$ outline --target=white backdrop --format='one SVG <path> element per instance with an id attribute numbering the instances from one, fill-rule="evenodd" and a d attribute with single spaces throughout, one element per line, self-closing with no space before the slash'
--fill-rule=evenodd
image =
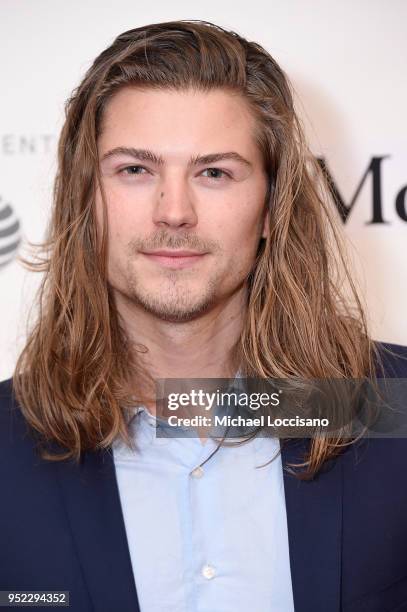
<path id="1" fill-rule="evenodd" d="M 0 118 L 0 380 L 11 375 L 16 358 L 24 342 L 26 318 L 40 277 L 25 271 L 15 260 L 15 253 L 28 241 L 37 242 L 42 240 L 50 204 L 57 136 L 63 120 L 63 104 L 95 56 L 121 32 L 145 24 L 176 19 L 204 19 L 234 30 L 266 47 L 290 76 L 298 97 L 297 106 L 302 117 L 314 152 L 325 159 L 345 204 L 349 206 L 366 171 L 374 159 L 375 173 L 368 172 L 343 228 L 352 246 L 357 278 L 366 302 L 373 335 L 376 339 L 407 344 L 407 196 L 402 190 L 407 184 L 407 124 L 406 120 L 407 98 L 406 68 L 407 60 L 407 2 L 403 0 L 340 0 L 265 0 L 194 3 L 178 0 L 144 3 L 133 0 L 104 1 L 100 0 L 0 0 L 1 81 Z M 373 189 L 374 177 L 376 206 L 381 206 L 382 223 L 367 223 L 373 219 Z"/>

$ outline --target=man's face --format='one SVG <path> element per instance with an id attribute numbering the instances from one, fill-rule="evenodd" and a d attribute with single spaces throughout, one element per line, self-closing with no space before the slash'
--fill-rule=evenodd
<path id="1" fill-rule="evenodd" d="M 126 88 L 118 92 L 110 101 L 105 110 L 98 146 L 102 179 L 107 198 L 108 220 L 108 281 L 115 291 L 160 319 L 168 321 L 188 321 L 225 302 L 243 288 L 248 274 L 252 268 L 261 236 L 267 236 L 267 220 L 264 213 L 267 181 L 261 154 L 254 140 L 255 124 L 243 98 L 223 90 L 213 90 L 207 93 L 191 90 L 179 91 Z M 97 219 L 100 228 L 102 216 L 101 196 L 98 192 L 96 201 Z"/>

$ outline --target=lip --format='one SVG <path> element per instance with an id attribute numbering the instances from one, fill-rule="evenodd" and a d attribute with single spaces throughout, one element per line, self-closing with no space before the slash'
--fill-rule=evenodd
<path id="1" fill-rule="evenodd" d="M 179 269 L 190 267 L 201 260 L 207 253 L 200 253 L 195 251 L 177 250 L 156 250 L 158 251 L 142 252 L 142 254 L 152 261 L 160 265 L 168 268 Z"/>

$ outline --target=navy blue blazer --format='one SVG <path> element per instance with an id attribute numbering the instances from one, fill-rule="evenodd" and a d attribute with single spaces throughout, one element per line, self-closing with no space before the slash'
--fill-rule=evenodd
<path id="1" fill-rule="evenodd" d="M 17 404 L 12 396 L 12 383 L 10 379 L 0 384 L 0 590 L 33 590 L 70 591 L 70 609 L 74 612 L 140 612 L 132 570 L 111 450 L 100 452 L 87 452 L 78 467 L 72 461 L 48 462 L 40 459 Z M 407 612 L 407 439 L 368 439 L 364 438 L 334 460 L 313 481 L 300 481 L 284 471 L 290 560 L 295 608 L 296 612 Z M 385 373 L 387 377 L 407 378 L 407 347 L 383 344 L 397 353 L 397 357 L 385 356 Z M 291 440 L 282 450 L 283 465 L 300 460 L 305 440 Z"/>

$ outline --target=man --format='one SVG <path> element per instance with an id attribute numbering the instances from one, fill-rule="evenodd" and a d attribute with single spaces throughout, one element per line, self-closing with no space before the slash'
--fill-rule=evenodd
<path id="1" fill-rule="evenodd" d="M 212 24 L 186 21 L 156 24 L 122 33 L 95 61 L 69 101 L 59 145 L 59 166 L 45 260 L 36 266 L 45 271 L 38 320 L 17 363 L 14 378 L 1 384 L 1 436 L 3 499 L 1 506 L 0 589 L 11 591 L 70 591 L 70 607 L 77 612 L 181 612 L 204 611 L 311 612 L 407 610 L 406 440 L 362 440 L 343 447 L 344 437 L 283 440 L 259 435 L 238 445 L 217 445 L 212 438 L 159 436 L 155 426 L 165 427 L 155 396 L 156 379 L 215 379 L 242 376 L 310 379 L 404 377 L 407 373 L 405 348 L 374 343 L 367 334 L 364 316 L 353 287 L 353 310 L 341 298 L 327 242 L 336 234 L 315 162 L 305 147 L 286 76 L 264 49 Z"/>

